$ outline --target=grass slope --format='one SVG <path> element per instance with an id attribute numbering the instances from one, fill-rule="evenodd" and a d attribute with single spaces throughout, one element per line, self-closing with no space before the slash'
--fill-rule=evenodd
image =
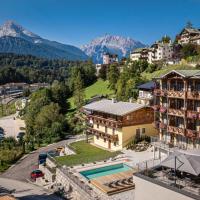
<path id="1" fill-rule="evenodd" d="M 71 155 L 59 157 L 56 158 L 57 162 L 62 165 L 71 166 L 87 163 L 104 160 L 117 156 L 120 152 L 110 152 L 96 147 L 84 141 L 80 141 L 78 142 L 72 143 L 70 146 L 73 148 L 76 153 L 75 155 Z"/>
<path id="2" fill-rule="evenodd" d="M 109 81 L 108 83 L 108 81 L 104 81 L 100 79 L 98 80 L 94 83 L 94 84 L 90 86 L 85 88 L 85 100 L 87 100 L 96 95 L 106 95 L 110 96 L 114 94 L 114 92 L 108 88 Z M 73 97 L 72 97 L 68 99 L 68 101 L 70 104 L 72 109 L 75 108 L 74 103 Z"/>
<path id="3" fill-rule="evenodd" d="M 169 65 L 171 66 L 166 66 L 166 67 L 160 70 L 156 71 L 152 73 L 145 73 L 147 72 L 142 73 L 142 77 L 146 79 L 148 82 L 148 80 L 152 80 L 152 78 L 158 77 L 166 73 L 167 73 L 172 70 L 183 70 L 192 69 L 192 67 L 191 66 L 183 65 Z"/>

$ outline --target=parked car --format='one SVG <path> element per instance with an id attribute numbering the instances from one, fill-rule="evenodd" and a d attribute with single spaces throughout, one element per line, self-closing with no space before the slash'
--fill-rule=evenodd
<path id="1" fill-rule="evenodd" d="M 38 164 L 40 165 L 41 164 L 45 164 L 46 163 L 47 153 L 40 153 L 38 157 Z"/>
<path id="2" fill-rule="evenodd" d="M 58 147 L 57 146 L 56 151 L 61 152 L 62 151 L 63 153 L 65 149 L 63 148 L 65 147 L 60 146 L 62 147 Z"/>
<path id="3" fill-rule="evenodd" d="M 0 134 L 0 141 L 4 139 L 4 134 Z"/>
<path id="4" fill-rule="evenodd" d="M 36 178 L 43 177 L 44 175 L 44 174 L 41 170 L 37 169 L 32 171 L 30 177 L 31 175 L 31 179 L 36 180 Z"/>
<path id="5" fill-rule="evenodd" d="M 55 150 L 52 150 L 47 152 L 51 157 L 59 156 L 59 151 Z"/>

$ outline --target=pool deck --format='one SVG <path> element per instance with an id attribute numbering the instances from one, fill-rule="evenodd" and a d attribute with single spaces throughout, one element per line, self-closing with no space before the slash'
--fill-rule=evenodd
<path id="1" fill-rule="evenodd" d="M 127 159 L 120 159 L 122 160 L 115 161 L 99 162 L 95 164 L 90 163 L 85 165 L 86 166 L 76 166 L 74 167 L 74 171 L 79 172 L 80 172 L 93 169 L 103 167 L 114 165 L 123 163 L 126 164 L 128 163 L 126 162 L 131 160 Z M 132 167 L 128 165 L 128 166 L 132 168 Z"/>
<path id="2" fill-rule="evenodd" d="M 111 195 L 119 193 L 123 191 L 125 191 L 130 190 L 135 188 L 135 184 L 134 183 L 124 184 L 118 184 L 113 187 L 109 187 L 109 186 L 105 184 L 107 184 L 111 182 L 116 182 L 124 179 L 128 179 L 132 177 L 134 171 L 132 170 L 127 170 L 129 171 L 121 172 L 114 174 L 104 176 L 93 179 L 91 181 L 92 184 L 105 193 L 109 195 Z"/>

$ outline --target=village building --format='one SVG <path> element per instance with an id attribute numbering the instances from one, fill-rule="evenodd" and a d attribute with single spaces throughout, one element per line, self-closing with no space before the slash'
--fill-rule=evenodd
<path id="1" fill-rule="evenodd" d="M 178 36 L 177 34 L 177 38 L 176 36 L 178 44 L 184 45 L 185 44 L 191 43 L 195 43 L 199 45 L 200 44 L 199 41 L 200 31 L 199 29 L 191 28 L 184 28 Z"/>
<path id="2" fill-rule="evenodd" d="M 155 80 L 157 85 L 156 89 L 154 89 L 154 116 L 155 126 L 159 131 L 159 141 L 169 147 L 177 147 L 183 149 L 191 149 L 200 147 L 200 83 L 200 70 L 174 70 L 160 77 Z"/>
<path id="3" fill-rule="evenodd" d="M 157 135 L 157 130 L 153 126 L 152 121 L 153 123 L 153 112 L 152 108 L 146 106 L 141 104 L 136 103 L 124 102 L 118 102 L 114 100 L 103 99 L 99 101 L 88 104 L 82 107 L 85 113 L 86 113 L 88 126 L 87 129 L 88 134 L 94 134 L 94 144 L 100 147 L 114 151 L 121 150 L 131 141 L 132 141 L 135 136 L 139 137 L 144 135 L 153 136 Z"/>
<path id="4" fill-rule="evenodd" d="M 170 40 L 170 42 L 162 42 L 158 41 L 160 42 L 155 42 L 151 47 L 149 51 L 148 60 L 149 63 L 153 63 L 159 61 L 166 61 L 166 62 L 172 59 L 173 55 L 173 46 Z"/>
<path id="5" fill-rule="evenodd" d="M 148 55 L 149 49 L 147 48 L 139 48 L 135 50 L 130 53 L 130 59 L 133 61 L 144 60 L 148 61 Z"/>
<path id="6" fill-rule="evenodd" d="M 155 82 L 153 81 L 149 81 L 151 82 L 148 82 L 138 86 L 139 91 L 138 100 L 137 98 L 137 103 L 142 104 L 148 106 L 152 106 L 153 104 L 153 93 L 155 86 Z"/>
<path id="7" fill-rule="evenodd" d="M 160 42 L 156 42 L 149 48 L 145 48 L 137 49 L 130 54 L 130 58 L 132 61 L 145 60 L 149 63 L 151 64 L 160 61 L 169 62 L 173 57 L 173 46 L 171 42 L 171 41 L 167 43 L 168 42 L 162 42 L 158 41 Z"/>
<path id="8" fill-rule="evenodd" d="M 103 64 L 108 64 L 106 65 L 114 63 L 119 61 L 118 56 L 119 55 L 115 54 L 105 53 L 103 56 Z"/>

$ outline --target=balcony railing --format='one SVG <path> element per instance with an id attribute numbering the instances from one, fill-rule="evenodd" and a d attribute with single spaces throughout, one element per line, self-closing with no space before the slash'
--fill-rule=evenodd
<path id="1" fill-rule="evenodd" d="M 110 140 L 114 142 L 119 140 L 118 137 L 118 135 L 113 135 L 100 131 L 90 127 L 88 127 L 88 132 L 90 132 L 90 133 L 100 137 L 104 138 L 108 140 Z"/>
<path id="2" fill-rule="evenodd" d="M 188 91 L 187 96 L 188 99 L 193 99 L 200 100 L 200 92 L 198 91 Z"/>
<path id="3" fill-rule="evenodd" d="M 185 92 L 181 91 L 179 91 L 169 90 L 168 93 L 168 97 L 177 98 L 184 98 L 185 96 Z"/>
<path id="4" fill-rule="evenodd" d="M 167 128 L 168 132 L 177 134 L 182 135 L 184 136 L 185 132 L 183 128 L 181 128 L 173 126 L 168 126 Z"/>
<path id="5" fill-rule="evenodd" d="M 92 119 L 94 122 L 108 126 L 121 128 L 122 126 L 122 121 L 120 120 L 116 120 L 108 118 L 104 118 L 100 116 L 94 115 L 88 115 L 88 119 Z"/>
<path id="6" fill-rule="evenodd" d="M 194 138 L 198 136 L 197 135 L 199 136 L 199 134 L 196 130 L 186 129 L 186 136 L 190 138 Z"/>
<path id="7" fill-rule="evenodd" d="M 159 96 L 161 95 L 161 89 L 154 89 L 154 95 Z"/>
<path id="8" fill-rule="evenodd" d="M 170 108 L 168 110 L 168 114 L 171 115 L 173 115 L 183 117 L 185 112 L 186 111 L 178 109 Z"/>
<path id="9" fill-rule="evenodd" d="M 196 111 L 187 111 L 187 117 L 191 119 L 195 119 L 199 118 L 199 113 Z"/>

